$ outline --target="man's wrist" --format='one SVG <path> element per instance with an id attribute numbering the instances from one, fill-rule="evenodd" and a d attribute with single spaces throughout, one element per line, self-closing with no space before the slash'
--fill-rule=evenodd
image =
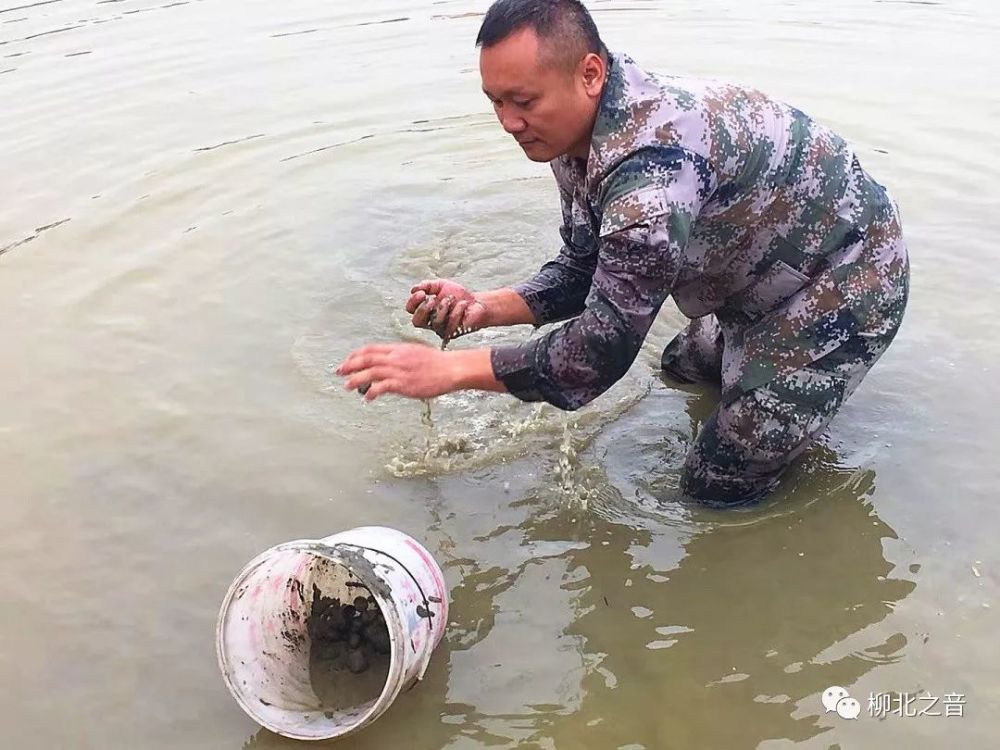
<path id="1" fill-rule="evenodd" d="M 495 296 L 495 292 L 491 291 L 473 293 L 474 301 L 473 305 L 477 303 L 483 307 L 484 311 L 484 323 L 483 327 L 492 327 L 502 325 L 497 315 Z"/>
<path id="2" fill-rule="evenodd" d="M 483 311 L 483 316 L 481 319 L 481 324 L 477 324 L 477 330 L 498 325 L 495 314 L 495 309 L 488 301 L 489 292 L 473 292 L 473 302 L 470 303 L 470 308 L 473 304 L 481 307 Z"/>
<path id="3" fill-rule="evenodd" d="M 522 324 L 535 324 L 534 316 L 527 304 L 518 292 L 511 288 L 503 288 L 473 294 L 475 300 L 484 306 L 486 313 L 487 326 L 495 327 Z"/>
<path id="4" fill-rule="evenodd" d="M 491 348 L 447 352 L 450 374 L 449 379 L 452 386 L 451 390 L 461 390 L 472 389 L 499 392 L 503 392 L 507 390 L 503 383 L 496 378 L 494 374 L 491 359 Z"/>

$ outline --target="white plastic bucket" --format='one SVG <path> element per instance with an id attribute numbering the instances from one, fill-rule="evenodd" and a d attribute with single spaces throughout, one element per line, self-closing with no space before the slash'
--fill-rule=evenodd
<path id="1" fill-rule="evenodd" d="M 219 665 L 228 688 L 243 710 L 262 726 L 287 737 L 306 740 L 328 739 L 343 736 L 370 724 L 388 709 L 398 694 L 422 678 L 434 649 L 443 635 L 448 615 L 447 593 L 441 569 L 424 547 L 403 532 L 383 527 L 359 527 L 318 540 L 294 541 L 269 549 L 250 562 L 236 578 L 225 597 L 219 615 L 216 640 Z M 371 594 L 383 615 L 389 634 L 388 675 L 378 697 L 358 705 L 325 705 L 314 689 L 310 669 L 311 638 L 306 625 L 312 604 L 314 585 L 326 596 L 336 595 L 347 602 L 362 588 Z"/>

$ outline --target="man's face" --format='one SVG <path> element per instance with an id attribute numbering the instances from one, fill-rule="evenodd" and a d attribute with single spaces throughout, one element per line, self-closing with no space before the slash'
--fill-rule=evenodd
<path id="1" fill-rule="evenodd" d="M 571 71 L 546 59 L 534 29 L 524 28 L 480 52 L 480 67 L 483 89 L 493 104 L 494 110 L 503 128 L 516 139 L 530 160 L 546 162 L 571 151 L 588 147 L 597 104 L 593 87 L 583 75 L 582 65 Z"/>

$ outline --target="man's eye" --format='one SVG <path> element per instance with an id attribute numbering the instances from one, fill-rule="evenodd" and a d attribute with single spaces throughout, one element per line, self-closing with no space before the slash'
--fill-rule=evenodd
<path id="1" fill-rule="evenodd" d="M 513 103 L 517 106 L 521 108 L 528 108 L 534 103 L 535 99 L 528 99 L 524 100 L 513 100 Z"/>

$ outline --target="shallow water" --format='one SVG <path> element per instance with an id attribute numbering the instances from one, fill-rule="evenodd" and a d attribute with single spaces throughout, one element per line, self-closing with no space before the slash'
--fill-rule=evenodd
<path id="1" fill-rule="evenodd" d="M 996 443 L 998 439 L 996 217 L 1000 178 L 996 42 L 1000 11 L 987 2 L 678 2 L 631 0 L 589 3 L 608 43 L 650 68 L 734 79 L 755 85 L 815 115 L 852 141 L 864 165 L 899 201 L 912 254 L 914 291 L 900 337 L 815 448 L 764 507 L 733 514 L 692 509 L 675 492 L 681 457 L 714 403 L 712 393 L 669 389 L 655 374 L 660 349 L 684 321 L 668 304 L 628 377 L 590 407 L 571 415 L 493 395 L 461 393 L 435 401 L 428 424 L 420 403 L 387 398 L 365 407 L 330 374 L 347 350 L 368 341 L 434 337 L 411 329 L 401 306 L 413 281 L 442 275 L 487 288 L 522 278 L 557 249 L 558 198 L 546 167 L 529 163 L 495 122 L 479 87 L 474 38 L 485 2 L 376 2 L 363 5 L 298 1 L 9 0 L 0 10 L 0 335 L 4 352 L 0 375 L 0 615 L 4 748 L 289 748 L 293 743 L 257 728 L 227 694 L 214 659 L 214 625 L 221 598 L 242 564 L 271 544 L 375 522 L 400 528 L 423 540 L 447 570 L 453 620 L 422 684 L 345 747 L 771 748 L 997 746 L 1000 683 L 993 645 L 1000 619 Z M 963 693 L 964 717 L 868 716 L 869 692 Z M 841 684 L 863 703 L 854 723 L 822 711 L 820 692 Z M 461 338 L 453 349 L 532 335 L 516 329 Z"/>

